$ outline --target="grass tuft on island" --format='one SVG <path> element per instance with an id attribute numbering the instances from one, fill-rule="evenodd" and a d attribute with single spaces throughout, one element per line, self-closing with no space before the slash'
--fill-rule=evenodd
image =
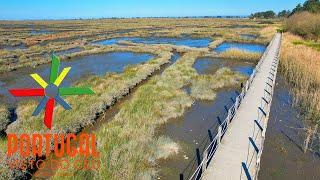
<path id="1" fill-rule="evenodd" d="M 242 50 L 241 50 L 234 48 L 232 48 L 228 50 L 217 55 L 218 57 L 228 59 L 244 60 L 256 62 L 260 60 L 261 54 L 259 53 L 250 52 Z"/>
<path id="2" fill-rule="evenodd" d="M 213 75 L 200 75 L 193 78 L 191 82 L 191 96 L 197 99 L 206 100 L 214 100 L 216 96 L 216 90 L 220 88 L 224 88 L 232 86 L 233 86 L 240 83 L 238 82 L 243 82 L 246 80 L 246 76 L 242 75 L 242 74 L 231 71 L 229 68 L 221 68 Z"/>

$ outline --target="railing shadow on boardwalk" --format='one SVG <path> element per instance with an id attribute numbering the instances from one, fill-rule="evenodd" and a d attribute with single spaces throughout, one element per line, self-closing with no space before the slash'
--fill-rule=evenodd
<path id="1" fill-rule="evenodd" d="M 270 48 L 276 38 L 274 37 L 265 51 L 260 60 L 253 71 L 253 72 L 242 88 L 241 93 L 238 93 L 238 95 L 234 101 L 233 105 L 229 108 L 225 107 L 227 116 L 223 121 L 218 117 L 219 124 L 215 128 L 210 127 L 207 131 L 208 131 L 208 137 L 203 140 L 200 144 L 199 148 L 196 149 L 196 155 L 190 162 L 186 167 L 184 171 L 179 174 L 180 180 L 186 179 L 195 180 L 201 179 L 203 172 L 207 169 L 225 134 L 236 113 L 248 91 L 249 90 L 256 75 L 270 50 Z M 276 66 L 271 73 L 273 78 L 268 78 L 267 83 L 271 85 L 269 81 L 273 83 L 276 76 L 276 72 L 277 64 L 275 64 Z M 269 95 L 269 98 L 272 98 L 272 92 L 270 88 L 266 88 L 265 94 Z M 212 130 L 217 133 L 213 137 Z M 265 99 L 268 97 L 262 97 L 267 101 L 269 101 Z M 263 132 L 265 135 L 265 130 Z M 273 85 L 271 88 L 273 89 Z"/>
<path id="2" fill-rule="evenodd" d="M 249 141 L 246 161 L 242 162 L 240 167 L 241 169 L 240 179 L 246 179 L 250 180 L 253 179 L 257 179 L 260 168 L 260 161 L 264 146 L 264 143 L 267 126 L 267 121 L 268 123 L 270 109 L 271 107 L 274 90 L 279 59 L 281 42 L 281 37 L 280 42 L 278 47 L 276 51 L 276 55 L 274 59 L 270 68 L 269 74 L 267 78 L 265 83 L 264 94 L 261 98 L 261 102 L 258 108 L 258 112 L 257 119 L 253 120 L 254 128 L 252 136 L 248 137 Z"/>

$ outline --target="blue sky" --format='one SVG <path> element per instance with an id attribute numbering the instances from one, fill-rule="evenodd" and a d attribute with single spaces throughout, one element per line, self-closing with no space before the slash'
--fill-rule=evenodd
<path id="1" fill-rule="evenodd" d="M 194 16 L 229 15 L 248 15 L 255 11 L 273 10 L 277 12 L 283 9 L 292 9 L 299 3 L 303 3 L 305 0 L 161 0 L 157 1 L 153 0 L 0 0 L 0 19 L 8 19 L 12 20 L 25 19 L 56 19 L 79 18 L 90 18 L 113 17 L 147 17 L 154 16 L 158 17 L 163 16 Z"/>

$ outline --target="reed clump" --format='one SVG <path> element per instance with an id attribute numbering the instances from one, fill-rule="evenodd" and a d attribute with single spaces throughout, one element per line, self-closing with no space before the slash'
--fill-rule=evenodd
<path id="1" fill-rule="evenodd" d="M 318 41 L 320 37 L 320 14 L 316 14 L 307 12 L 302 12 L 300 13 L 296 13 L 287 19 L 285 21 L 284 26 L 285 30 L 297 35 L 301 36 L 305 38 L 313 40 Z"/>
<path id="2" fill-rule="evenodd" d="M 303 41 L 300 37 L 293 35 L 289 33 L 285 33 L 283 37 L 283 41 L 282 45 L 280 66 L 282 72 L 292 87 L 291 90 L 294 95 L 295 104 L 300 110 L 304 118 L 304 123 L 306 127 L 316 127 L 316 125 L 320 125 L 320 52 L 310 47 L 308 47 L 302 44 L 293 44 L 293 42 L 298 41 Z"/>
<path id="3" fill-rule="evenodd" d="M 217 57 L 229 59 L 246 60 L 256 62 L 260 59 L 261 55 L 260 53 L 250 52 L 242 50 L 236 49 L 237 48 L 232 48 L 228 50 L 217 55 L 219 56 Z"/>

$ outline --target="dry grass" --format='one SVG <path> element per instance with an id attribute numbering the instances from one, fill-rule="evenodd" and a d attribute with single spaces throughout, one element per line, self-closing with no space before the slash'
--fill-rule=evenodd
<path id="1" fill-rule="evenodd" d="M 289 31 L 294 34 L 299 35 L 305 38 L 316 40 L 316 41 L 319 40 L 320 36 L 320 14 L 314 14 L 307 12 L 300 12 L 302 13 L 297 13 L 292 16 L 285 21 L 285 30 Z"/>
<path id="2" fill-rule="evenodd" d="M 9 112 L 7 107 L 3 105 L 0 105 L 0 132 L 2 132 L 6 129 L 8 124 L 9 124 L 10 120 L 9 119 Z"/>
<path id="3" fill-rule="evenodd" d="M 224 32 L 223 37 L 225 40 L 226 41 L 233 42 L 246 43 L 250 43 L 267 45 L 271 40 L 275 34 L 277 29 L 280 27 L 280 24 L 276 23 L 276 24 L 265 26 L 261 26 L 260 28 L 252 29 L 254 28 L 245 29 L 247 28 L 241 29 L 236 29 L 236 31 L 231 31 L 227 29 L 222 29 Z M 246 39 L 240 36 L 243 34 L 249 34 L 257 36 L 257 38 L 253 39 Z"/>
<path id="4" fill-rule="evenodd" d="M 10 176 L 8 175 L 11 173 L 10 171 L 5 165 L 3 161 L 5 159 L 2 159 L 6 156 L 6 152 L 7 144 L 6 137 L 4 137 L 2 136 L 2 132 L 4 132 L 8 125 L 10 121 L 9 118 L 9 112 L 6 106 L 2 105 L 0 107 L 0 144 L 0 177 L 3 178 L 9 179 Z"/>
<path id="5" fill-rule="evenodd" d="M 81 47 L 87 50 L 94 48 L 91 44 L 92 41 L 121 37 L 180 37 L 186 35 L 195 38 L 204 38 L 217 39 L 221 38 L 230 41 L 253 43 L 260 43 L 265 44 L 270 41 L 265 33 L 268 28 L 277 26 L 276 20 L 272 25 L 262 24 L 258 21 L 243 19 L 194 19 L 190 18 L 184 19 L 150 19 L 112 19 L 90 20 L 56 21 L 37 21 L 32 23 L 24 21 L 0 21 L 0 40 L 0 46 L 9 47 L 16 45 L 22 44 L 27 47 L 24 49 L 7 50 L 3 49 L 0 50 L 0 73 L 17 69 L 23 67 L 34 67 L 40 64 L 48 63 L 50 59 L 45 55 L 53 51 L 59 51 L 77 47 Z M 30 33 L 34 28 L 47 30 L 53 32 L 49 34 L 32 34 Z M 240 37 L 240 34 L 251 34 L 258 35 L 258 38 L 254 40 L 247 40 Z M 74 57 L 74 54 L 70 54 L 66 58 Z M 10 31 L 3 25 L 10 26 Z M 88 54 L 94 51 L 87 51 Z"/>
<path id="6" fill-rule="evenodd" d="M 268 26 L 260 30 L 260 38 L 263 39 L 264 39 L 265 44 L 268 44 L 272 39 L 277 31 L 278 28 L 282 26 L 279 24 L 276 25 L 272 26 Z"/>
<path id="7" fill-rule="evenodd" d="M 255 53 L 242 50 L 236 49 L 237 48 L 232 48 L 228 50 L 217 55 L 219 56 L 217 57 L 230 59 L 247 60 L 256 62 L 260 59 L 261 55 L 260 53 Z"/>
<path id="8" fill-rule="evenodd" d="M 312 48 L 308 47 L 304 45 L 294 45 L 293 42 L 298 41 L 302 41 L 302 39 L 287 32 L 284 36 L 283 41 L 281 53 L 281 70 L 293 88 L 291 89 L 294 94 L 296 103 L 301 109 L 301 111 L 305 118 L 305 122 L 307 126 L 313 126 L 316 124 L 320 124 L 320 52 Z"/>
<path id="9" fill-rule="evenodd" d="M 211 49 L 215 49 L 217 47 L 225 41 L 223 38 L 218 38 L 216 39 L 212 42 L 209 44 L 209 48 Z"/>
<path id="10" fill-rule="evenodd" d="M 13 177 L 13 172 L 8 169 L 8 166 L 7 168 L 4 162 L 4 159 L 3 159 L 6 155 L 7 142 L 5 138 L 1 137 L 0 138 L 0 175 L 1 179 L 9 179 Z"/>

